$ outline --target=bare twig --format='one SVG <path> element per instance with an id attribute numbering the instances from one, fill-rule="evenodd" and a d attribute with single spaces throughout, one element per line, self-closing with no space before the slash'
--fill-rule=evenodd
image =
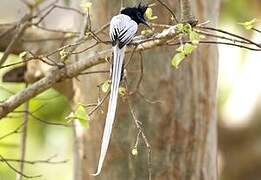
<path id="1" fill-rule="evenodd" d="M 3 32 L 0 34 L 0 39 L 4 37 L 9 33 L 10 33 L 14 30 L 16 29 L 17 25 L 11 25 L 13 26 L 7 29 Z"/>
<path id="2" fill-rule="evenodd" d="M 199 41 L 199 44 L 219 44 L 224 45 L 233 46 L 249 50 L 256 51 L 261 51 L 261 48 L 253 48 L 243 45 L 237 44 L 233 42 L 232 43 L 228 42 L 213 41 L 209 41 L 205 40 L 207 41 Z M 175 42 L 173 43 L 168 43 L 165 45 L 175 46 L 180 45 L 180 43 Z M 183 41 L 183 43 L 193 43 L 190 41 Z"/>
<path id="3" fill-rule="evenodd" d="M 58 29 L 51 29 L 38 25 L 36 25 L 34 26 L 45 31 L 53 32 L 68 33 L 77 34 L 75 35 L 79 34 L 79 32 L 69 31 Z"/>
<path id="4" fill-rule="evenodd" d="M 133 57 L 138 46 L 136 45 L 131 53 L 129 60 L 125 63 L 124 68 L 127 68 L 128 65 L 131 61 Z"/>
<path id="5" fill-rule="evenodd" d="M 154 104 L 163 103 L 162 101 L 156 100 L 154 101 L 147 98 L 139 91 L 137 91 L 136 94 L 140 96 L 146 103 L 154 105 Z"/>
<path id="6" fill-rule="evenodd" d="M 108 73 L 111 71 L 107 70 L 100 70 L 96 71 L 91 71 L 79 73 L 79 75 L 84 75 L 95 74 L 104 73 Z"/>
<path id="7" fill-rule="evenodd" d="M 28 19 L 27 18 L 29 17 L 25 16 L 25 19 L 24 17 L 22 21 L 21 19 L 21 23 L 18 27 L 17 33 L 15 35 L 12 39 L 8 46 L 7 47 L 1 59 L 0 60 L 0 67 L 4 64 L 7 59 L 9 55 L 12 50 L 12 49 L 22 35 L 29 25 Z"/>
<path id="8" fill-rule="evenodd" d="M 148 157 L 147 161 L 148 167 L 148 179 L 151 180 L 152 178 L 152 167 L 151 152 L 152 154 L 151 145 L 150 146 L 149 142 L 141 126 L 142 123 L 138 120 L 135 114 L 134 110 L 130 101 L 129 97 L 127 97 L 127 101 L 130 112 L 134 120 L 136 127 L 138 130 L 138 134 L 141 133 L 142 138 L 147 148 L 148 152 Z M 136 142 L 138 142 L 137 140 Z"/>
<path id="9" fill-rule="evenodd" d="M 32 113 L 33 112 L 27 111 L 14 111 L 11 113 L 25 113 L 32 117 L 34 119 L 45 124 L 49 125 L 60 126 L 67 127 L 71 127 L 71 125 L 67 124 L 52 122 L 47 121 L 43 120 Z"/>
<path id="10" fill-rule="evenodd" d="M 243 44 L 249 44 L 250 46 L 250 43 L 243 40 L 240 40 L 233 38 L 228 37 L 215 34 L 210 33 L 205 31 L 195 29 L 196 33 L 197 31 L 198 33 L 209 37 L 213 37 L 217 39 L 222 39 L 227 40 L 233 42 L 235 42 Z"/>
<path id="11" fill-rule="evenodd" d="M 31 176 L 27 175 L 21 172 L 15 168 L 7 161 L 5 159 L 1 154 L 0 157 L 1 162 L 5 163 L 8 167 L 17 173 L 26 178 L 37 178 L 42 176 L 43 175 L 39 175 Z"/>
<path id="12" fill-rule="evenodd" d="M 2 90 L 12 95 L 16 94 L 14 93 L 16 92 L 14 92 L 9 89 L 2 86 L 0 86 L 0 90 Z M 0 67 L 0 69 L 1 69 L 1 68 Z"/>
<path id="13" fill-rule="evenodd" d="M 160 0 L 157 0 L 158 2 L 170 12 L 174 19 L 176 23 L 180 23 L 179 22 L 176 15 L 175 14 L 170 8 L 169 5 L 168 5 L 164 2 Z"/>
<path id="14" fill-rule="evenodd" d="M 31 160 L 33 161 L 29 160 L 14 159 L 10 158 L 5 158 L 4 157 L 5 161 L 11 162 L 22 163 L 33 165 L 38 164 L 61 164 L 66 163 L 69 161 L 67 160 L 56 161 L 52 160 L 57 156 L 55 155 L 56 156 L 51 156 L 50 158 L 43 160 Z M 2 160 L 0 160 L 0 161 L 4 161 Z"/>
<path id="15" fill-rule="evenodd" d="M 257 46 L 257 47 L 261 48 L 261 44 L 258 44 L 253 41 L 241 36 L 227 31 L 220 29 L 211 27 L 201 26 L 197 26 L 197 28 L 210 30 L 213 31 L 222 33 L 228 35 L 232 36 L 250 43 L 251 44 Z"/>
<path id="16" fill-rule="evenodd" d="M 257 28 L 252 28 L 252 30 L 257 31 L 255 32 L 261 33 L 261 30 L 255 29 Z"/>
<path id="17" fill-rule="evenodd" d="M 23 173 L 24 171 L 24 162 L 23 162 L 25 158 L 26 152 L 27 133 L 28 115 L 29 114 L 25 113 L 29 111 L 29 101 L 27 101 L 26 103 L 25 101 L 24 110 L 25 112 L 23 114 L 23 120 L 22 133 L 20 149 L 21 154 L 20 157 L 21 161 L 20 163 L 19 170 L 21 173 L 17 173 L 16 180 L 22 180 L 23 176 L 20 174 Z M 26 86 L 27 88 L 27 83 Z"/>
<path id="18" fill-rule="evenodd" d="M 3 140 L 3 139 L 8 137 L 14 134 L 20 133 L 21 128 L 23 127 L 23 123 L 21 124 L 16 128 L 10 132 L 0 137 L 0 141 Z"/>
<path id="19" fill-rule="evenodd" d="M 138 53 L 140 54 L 140 74 L 138 82 L 134 90 L 132 92 L 131 91 L 129 95 L 133 95 L 134 94 L 138 91 L 143 78 L 143 71 L 144 73 L 143 65 L 143 61 L 144 61 L 142 52 Z"/>
<path id="20" fill-rule="evenodd" d="M 89 116 L 90 116 L 103 104 L 109 95 L 109 92 L 107 92 L 105 96 L 104 95 L 104 99 L 103 97 L 102 100 L 98 102 L 98 104 L 89 112 Z"/>

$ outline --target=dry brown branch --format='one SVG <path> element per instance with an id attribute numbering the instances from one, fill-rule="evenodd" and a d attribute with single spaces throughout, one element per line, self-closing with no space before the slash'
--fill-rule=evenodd
<path id="1" fill-rule="evenodd" d="M 0 104 L 0 118 L 2 118 L 19 106 L 28 100 L 32 98 L 53 86 L 56 83 L 64 80 L 68 78 L 72 78 L 76 76 L 83 71 L 98 64 L 104 63 L 105 61 L 104 59 L 111 56 L 112 50 L 111 48 L 103 50 L 90 55 L 85 59 L 83 59 L 70 65 L 66 65 L 62 68 L 58 68 L 56 67 L 51 70 L 45 77 L 38 81 L 33 84 L 24 90 L 23 90 L 12 96 Z M 149 39 L 142 36 L 137 37 L 133 40 L 132 44 L 138 45 L 136 51 L 142 51 L 163 45 L 168 40 L 175 38 L 176 34 L 175 30 L 175 26 L 173 26 L 167 29 L 160 33 L 156 34 Z M 133 50 L 129 47 L 126 52 L 128 53 Z"/>

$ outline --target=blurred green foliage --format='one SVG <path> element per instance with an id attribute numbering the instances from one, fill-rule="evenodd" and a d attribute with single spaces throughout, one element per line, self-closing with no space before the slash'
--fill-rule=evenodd
<path id="1" fill-rule="evenodd" d="M 29 115 L 26 157 L 27 160 L 44 160 L 56 154 L 57 154 L 57 160 L 71 159 L 72 151 L 72 137 L 71 128 L 58 126 L 48 125 L 35 119 L 35 118 Z M 29 105 L 29 109 L 33 114 L 36 117 L 42 120 L 50 122 L 66 123 L 64 118 L 69 112 L 69 107 L 66 98 L 54 90 L 51 89 L 30 100 Z M 67 162 L 69 163 L 58 165 L 43 164 L 39 165 L 25 165 L 25 173 L 28 175 L 35 175 L 42 174 L 47 179 L 55 179 L 59 177 L 62 179 L 71 179 L 71 161 Z M 19 149 L 21 133 L 17 133 L 0 140 L 0 155 L 6 158 L 12 158 L 19 159 Z M 11 113 L 8 117 L 1 120 L 0 123 L 0 138 L 17 128 L 22 122 L 22 113 Z M 0 82 L 0 100 L 4 100 L 25 87 L 25 83 L 6 83 Z M 13 171 L 3 163 L 0 163 L 0 180 L 14 180 L 16 175 L 14 171 Z M 19 61 L 19 56 L 11 55 L 6 63 L 7 64 Z M 8 70 L 6 69 L 0 72 L 0 77 Z M 23 106 L 17 108 L 17 111 L 23 111 Z M 11 163 L 14 167 L 18 167 L 18 163 Z M 69 171 L 61 171 L 61 169 L 66 169 Z M 50 166 L 52 166 L 52 170 L 50 170 Z"/>
<path id="2" fill-rule="evenodd" d="M 257 5 L 261 3 L 257 1 L 260 1 L 258 0 L 222 0 L 221 7 L 220 19 L 223 21 L 225 20 L 228 21 L 235 21 L 235 20 L 239 22 L 244 21 L 251 19 L 255 16 L 257 15 L 257 14 L 260 10 L 260 6 Z"/>

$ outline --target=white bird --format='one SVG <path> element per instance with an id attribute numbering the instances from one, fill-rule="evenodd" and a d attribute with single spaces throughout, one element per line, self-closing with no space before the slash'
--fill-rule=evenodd
<path id="1" fill-rule="evenodd" d="M 138 29 L 138 25 L 141 23 L 149 26 L 145 20 L 144 15 L 148 7 L 140 4 L 136 7 L 129 7 L 122 10 L 120 14 L 115 16 L 111 19 L 110 26 L 110 37 L 112 42 L 114 58 L 113 59 L 112 69 L 111 86 L 109 102 L 104 131 L 103 135 L 102 140 L 101 150 L 98 164 L 98 168 L 96 173 L 91 175 L 96 176 L 100 174 L 103 164 L 108 148 L 113 124 L 115 117 L 117 104 L 118 92 L 121 79 L 126 45 L 132 40 L 136 33 Z"/>

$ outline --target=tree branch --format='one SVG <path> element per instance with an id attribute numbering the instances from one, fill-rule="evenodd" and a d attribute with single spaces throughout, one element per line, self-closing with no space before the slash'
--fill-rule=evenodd
<path id="1" fill-rule="evenodd" d="M 180 8 L 181 18 L 181 22 L 186 23 L 188 23 L 192 25 L 193 26 L 195 26 L 196 25 L 198 21 L 197 20 L 193 14 L 191 6 L 191 0 L 180 0 Z"/>
<path id="2" fill-rule="evenodd" d="M 93 53 L 86 58 L 74 63 L 69 65 L 65 65 L 64 67 L 60 68 L 56 67 L 49 72 L 45 77 L 23 90 L 12 96 L 5 101 L 0 104 L 0 118 L 4 117 L 10 112 L 11 112 L 19 106 L 30 99 L 50 88 L 56 83 L 64 80 L 68 78 L 72 78 L 76 76 L 83 71 L 94 66 L 105 62 L 105 58 L 111 57 L 112 49 L 110 48 L 103 50 Z M 144 51 L 144 50 L 163 45 L 166 41 L 175 38 L 176 35 L 175 26 L 173 26 L 149 38 L 145 38 L 144 36 L 139 36 L 133 39 L 132 45 L 138 45 L 136 51 Z M 128 53 L 132 51 L 129 47 L 126 52 Z"/>
<path id="3" fill-rule="evenodd" d="M 22 131 L 20 152 L 21 153 L 20 156 L 21 160 L 19 168 L 19 171 L 23 173 L 24 171 L 24 162 L 23 162 L 25 158 L 26 154 L 26 147 L 27 137 L 28 121 L 28 115 L 25 111 L 23 114 L 23 124 Z M 29 101 L 27 101 L 24 106 L 24 110 L 27 111 L 29 111 Z M 23 176 L 19 173 L 17 173 L 16 179 L 18 180 L 22 180 Z M 27 88 L 27 83 L 26 86 Z"/>
<path id="4" fill-rule="evenodd" d="M 20 175 L 26 178 L 34 178 L 41 177 L 41 175 L 31 176 L 29 176 L 19 171 L 10 164 L 5 158 L 0 155 L 0 161 L 5 163 L 8 167 L 17 173 L 22 174 Z"/>
<path id="5" fill-rule="evenodd" d="M 29 21 L 28 23 L 27 21 L 23 23 L 19 26 L 18 31 L 15 35 L 12 40 L 9 44 L 4 53 L 4 54 L 0 60 L 0 67 L 2 66 L 7 59 L 12 50 L 14 46 L 27 28 L 29 27 Z"/>

